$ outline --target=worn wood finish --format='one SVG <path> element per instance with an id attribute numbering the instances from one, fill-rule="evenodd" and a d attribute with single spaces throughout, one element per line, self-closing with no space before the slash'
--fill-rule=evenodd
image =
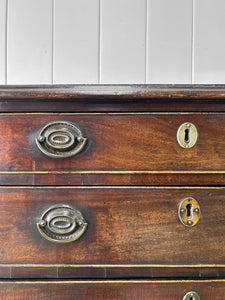
<path id="1" fill-rule="evenodd" d="M 27 185 L 35 186 L 39 185 L 46 186 L 55 186 L 59 185 L 76 186 L 113 186 L 129 186 L 133 185 L 138 186 L 143 186 L 147 185 L 156 186 L 164 185 L 181 186 L 221 186 L 225 186 L 225 174 L 222 172 L 216 174 L 207 172 L 200 173 L 198 172 L 194 173 L 170 172 L 166 173 L 162 172 L 122 172 L 120 171 L 111 173 L 106 171 L 93 172 L 60 171 L 56 172 L 52 171 L 32 171 L 28 172 L 14 171 L 6 171 L 4 172 L 0 172 L 0 181 L 2 185 L 12 185 L 16 186 Z"/>
<path id="2" fill-rule="evenodd" d="M 132 174 L 130 182 L 134 185 L 139 185 L 137 186 L 146 185 L 160 185 L 193 186 L 218 186 L 225 185 L 225 175 L 223 172 L 215 174 L 214 172 L 210 173 L 206 171 L 205 173 L 196 172 L 185 173 L 187 172 L 175 172 L 161 173 L 163 172 L 153 173 L 150 172 L 146 173 L 136 173 Z M 98 175 L 96 175 L 96 182 L 98 182 Z"/>
<path id="3" fill-rule="evenodd" d="M 224 231 L 225 209 L 224 199 L 225 171 L 224 139 L 225 133 L 225 86 L 162 86 L 153 85 L 95 86 L 77 86 L 0 87 L 0 184 L 0 278 L 5 279 L 0 284 L 0 299 L 7 299 L 124 299 L 182 299 L 187 290 L 197 290 L 202 299 L 216 300 L 225 298 L 225 280 L 215 281 L 201 279 L 223 279 L 225 275 L 225 240 Z M 46 123 L 53 120 L 65 120 L 75 122 L 81 129 L 88 142 L 83 152 L 74 157 L 66 159 L 52 159 L 42 154 L 34 143 L 35 136 Z M 87 231 L 79 240 L 68 244 L 58 244 L 47 241 L 39 233 L 36 225 L 44 211 L 54 204 L 69 204 L 81 211 L 88 223 Z M 180 201 L 191 196 L 199 201 L 201 212 L 200 222 L 194 227 L 187 228 L 178 219 L 178 208 Z M 194 123 L 199 131 L 198 143 L 191 149 L 182 149 L 177 142 L 176 137 L 178 126 L 187 121 Z M 176 279 L 193 278 L 202 281 L 160 281 L 161 278 Z M 32 282 L 14 281 L 31 278 Z M 147 281 L 134 281 L 135 278 Z M 80 281 L 61 281 L 65 279 Z M 53 281 L 38 281 L 34 279 Z"/>
<path id="4" fill-rule="evenodd" d="M 166 111 L 171 112 L 197 111 L 220 112 L 225 111 L 225 104 L 223 100 L 225 97 L 225 85 L 130 85 L 61 85 L 47 86 L 0 86 L 0 112 L 80 112 L 103 112 L 114 111 L 118 112 L 127 111 Z"/>
<path id="5" fill-rule="evenodd" d="M 24 278 L 35 279 L 39 278 L 41 279 L 45 279 L 49 278 L 54 279 L 58 278 L 58 268 L 57 268 L 53 266 L 45 267 L 47 268 L 36 266 L 38 267 L 28 266 L 11 266 L 10 269 L 10 277 L 11 279 Z M 8 266 L 0 268 L 3 270 L 5 268 L 7 274 L 7 267 Z"/>
<path id="6" fill-rule="evenodd" d="M 188 291 L 192 290 L 196 291 L 200 295 L 201 299 L 208 300 L 222 300 L 225 296 L 225 280 L 189 281 L 171 281 L 60 281 L 35 281 L 31 282 L 27 281 L 17 281 L 13 282 L 5 281 L 0 282 L 0 296 L 2 300 L 42 299 L 54 299 L 59 300 L 63 299 L 68 300 L 109 300 L 113 299 L 122 300 L 126 299 L 133 300 L 153 300 L 157 299 L 168 300 L 181 300 Z"/>
<path id="7" fill-rule="evenodd" d="M 145 279 L 154 278 L 194 278 L 199 279 L 208 278 L 212 279 L 225 277 L 225 265 L 156 265 L 132 265 L 128 264 L 124 265 L 97 265 L 89 264 L 85 265 L 73 264 L 75 265 L 39 264 L 2 264 L 0 267 L 0 278 L 22 279 L 27 278 L 31 279 L 40 278 L 45 279 L 49 278 L 54 279 L 117 279 L 147 278 Z"/>
<path id="8" fill-rule="evenodd" d="M 180 171 L 187 170 L 192 171 L 225 170 L 225 155 L 224 151 L 225 143 L 225 114 L 202 115 L 196 114 L 173 114 L 169 115 L 159 114 L 141 114 L 137 115 L 129 114 L 122 115 L 118 114 L 76 115 L 56 115 L 42 116 L 33 114 L 32 116 L 21 115 L 2 116 L 0 119 L 0 126 L 1 134 L 0 138 L 1 148 L 0 171 L 49 170 L 64 170 L 83 170 L 87 171 L 98 170 L 112 170 L 116 171 L 123 170 L 153 170 Z M 87 146 L 84 150 L 74 157 L 65 159 L 53 159 L 41 153 L 35 142 L 35 138 L 43 126 L 47 123 L 54 120 L 72 121 L 77 124 L 83 132 L 84 136 L 88 138 Z M 192 149 L 184 149 L 179 146 L 176 137 L 179 126 L 186 121 L 194 123 L 198 130 L 199 134 L 199 138 L 197 143 Z"/>
<path id="9" fill-rule="evenodd" d="M 107 98 L 124 100 L 124 98 L 148 98 L 152 99 L 157 98 L 167 98 L 188 99 L 224 99 L 225 97 L 224 90 L 225 92 L 225 85 L 182 85 L 164 84 L 157 85 L 151 84 L 147 85 L 135 84 L 130 85 L 126 84 L 122 85 L 109 85 L 53 85 L 31 86 L 33 85 L 25 86 L 0 86 L 0 99 L 10 100 L 11 99 L 46 99 L 44 100 L 55 98 L 68 99 L 75 98 L 73 99 L 98 98 Z"/>
<path id="10" fill-rule="evenodd" d="M 75 264 L 184 264 L 224 264 L 225 258 L 225 251 L 224 223 L 225 215 L 224 188 L 211 189 L 191 188 L 91 188 L 41 188 L 1 188 L 0 193 L 0 209 L 1 219 L 0 242 L 1 263 L 14 263 Z M 44 211 L 52 205 L 57 204 L 70 204 L 82 212 L 89 225 L 84 235 L 77 241 L 67 244 L 56 244 L 48 241 L 41 237 L 37 229 L 36 224 Z M 199 223 L 194 227 L 188 228 L 181 224 L 178 218 L 178 206 L 181 200 L 186 197 L 193 197 L 199 201 L 202 215 Z"/>

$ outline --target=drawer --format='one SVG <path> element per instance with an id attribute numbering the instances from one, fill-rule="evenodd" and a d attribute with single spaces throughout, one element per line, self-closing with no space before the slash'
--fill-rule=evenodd
<path id="1" fill-rule="evenodd" d="M 30 187 L 20 188 L 0 188 L 0 213 L 1 217 L 0 232 L 0 252 L 2 264 L 48 264 L 109 265 L 113 264 L 117 265 L 126 264 L 144 265 L 149 264 L 158 265 L 188 265 L 197 266 L 205 264 L 209 267 L 213 265 L 224 265 L 225 259 L 225 213 L 224 188 L 180 188 L 172 187 L 164 188 L 154 187 L 138 188 L 114 187 L 96 188 L 92 187 L 86 188 L 75 187 L 71 188 L 61 187 L 34 188 Z M 48 237 L 55 239 L 54 235 L 49 234 L 46 223 L 54 222 L 49 228 L 64 238 L 64 233 L 53 226 L 67 226 L 64 216 L 69 216 L 67 209 L 60 211 L 54 211 L 63 205 L 67 205 L 80 212 L 87 223 L 87 229 L 82 224 L 78 226 L 79 218 L 75 222 L 78 227 L 73 231 L 68 230 L 68 234 L 75 231 L 79 238 L 72 242 L 66 243 L 48 241 Z M 200 208 L 200 218 L 197 224 L 189 227 L 182 224 L 178 216 L 179 206 L 182 200 L 190 197 L 197 200 Z M 50 208 L 55 212 L 52 216 L 48 215 Z M 43 227 L 39 231 L 37 227 L 41 222 Z M 64 217 L 60 219 L 53 219 L 56 217 Z"/>
<path id="2" fill-rule="evenodd" d="M 20 300 L 24 299 L 33 300 L 39 299 L 72 300 L 110 300 L 114 299 L 121 300 L 127 299 L 132 300 L 154 300 L 158 299 L 165 300 L 223 300 L 225 297 L 225 282 L 224 280 L 184 281 L 122 281 L 36 281 L 0 282 L 0 298 L 6 300 L 16 299 Z M 197 294 L 200 298 L 193 298 Z M 190 297 L 187 295 L 194 295 Z"/>
<path id="3" fill-rule="evenodd" d="M 2 115 L 0 119 L 0 142 L 2 146 L 0 152 L 0 171 L 54 171 L 67 170 L 86 171 L 90 170 L 105 171 L 147 170 L 154 171 L 220 171 L 225 169 L 225 114 L 156 114 L 152 113 L 134 114 L 54 114 L 48 115 L 38 114 L 28 115 L 24 114 Z M 45 154 L 50 151 L 53 156 L 56 152 L 67 156 L 73 150 L 54 150 L 44 142 L 48 139 L 53 139 L 55 144 L 69 144 L 69 137 L 61 134 L 59 130 L 48 122 L 61 122 L 73 122 L 87 140 L 74 143 L 76 155 L 65 159 L 52 157 Z M 185 122 L 195 123 L 198 133 L 198 139 L 196 145 L 189 149 L 183 148 L 177 143 L 177 129 Z M 47 129 L 55 131 L 55 135 L 49 138 L 50 134 Z M 41 136 L 44 141 L 39 141 L 37 146 L 35 139 Z M 41 130 L 45 127 L 44 134 Z"/>

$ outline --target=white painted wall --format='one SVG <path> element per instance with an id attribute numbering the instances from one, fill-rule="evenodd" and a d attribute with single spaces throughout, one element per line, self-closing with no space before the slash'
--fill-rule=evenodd
<path id="1" fill-rule="evenodd" d="M 0 84 L 56 84 L 65 83 L 78 84 L 152 83 L 156 84 L 167 83 L 218 83 L 225 84 L 225 0 L 219 0 L 0 0 Z"/>

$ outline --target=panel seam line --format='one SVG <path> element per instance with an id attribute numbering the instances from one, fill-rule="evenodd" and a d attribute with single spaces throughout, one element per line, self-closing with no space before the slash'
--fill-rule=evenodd
<path id="1" fill-rule="evenodd" d="M 145 16 L 146 20 L 145 25 L 145 84 L 147 84 L 148 80 L 148 0 L 146 0 L 146 11 Z"/>
<path id="2" fill-rule="evenodd" d="M 52 0 L 52 62 L 51 60 L 52 66 L 52 68 L 51 81 L 53 85 L 55 80 L 54 75 L 54 70 L 55 54 L 54 42 L 55 40 L 55 0 Z"/>
<path id="3" fill-rule="evenodd" d="M 99 0 L 99 22 L 98 35 L 99 33 L 98 40 L 99 38 L 98 43 L 98 84 L 101 84 L 101 37 L 102 31 L 101 33 L 102 18 L 101 20 L 102 16 L 102 2 L 103 1 Z"/>
<path id="4" fill-rule="evenodd" d="M 194 75 L 195 55 L 194 51 L 195 45 L 195 0 L 192 0 L 192 32 L 191 49 L 191 83 L 194 84 L 195 80 Z"/>

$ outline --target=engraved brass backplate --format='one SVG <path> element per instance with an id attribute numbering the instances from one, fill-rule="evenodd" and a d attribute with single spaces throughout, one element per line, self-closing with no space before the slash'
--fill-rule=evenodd
<path id="1" fill-rule="evenodd" d="M 197 200 L 191 197 L 188 197 L 184 199 L 180 203 L 178 211 L 179 218 L 182 224 L 189 227 L 196 225 L 198 222 L 199 221 L 201 212 L 200 213 L 200 208 L 199 204 Z"/>
<path id="2" fill-rule="evenodd" d="M 87 228 L 87 224 L 84 218 L 80 212 L 72 207 L 67 205 L 57 205 L 51 206 L 48 210 L 44 212 L 40 220 L 37 224 L 38 229 L 42 236 L 48 240 L 53 242 L 62 243 L 66 243 L 74 241 L 81 237 Z"/>
<path id="3" fill-rule="evenodd" d="M 197 129 L 195 125 L 189 122 L 185 122 L 178 128 L 177 135 L 177 140 L 179 144 L 182 148 L 186 148 L 188 149 L 193 147 L 196 143 L 198 139 L 198 133 Z"/>
<path id="4" fill-rule="evenodd" d="M 184 295 L 183 300 L 200 300 L 200 297 L 197 292 L 193 291 L 190 291 L 188 292 Z"/>
<path id="5" fill-rule="evenodd" d="M 48 156 L 56 158 L 65 158 L 70 157 L 77 154 L 84 148 L 87 138 L 84 138 L 82 133 L 80 129 L 72 122 L 58 121 L 53 121 L 44 126 L 38 134 L 35 140 L 37 145 L 41 152 Z"/>

